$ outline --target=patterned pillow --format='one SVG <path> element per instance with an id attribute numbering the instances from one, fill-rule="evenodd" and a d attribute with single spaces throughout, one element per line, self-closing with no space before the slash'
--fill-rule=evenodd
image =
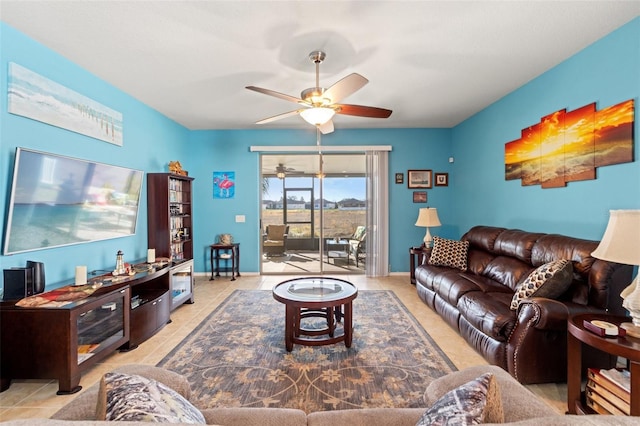
<path id="1" fill-rule="evenodd" d="M 544 264 L 533 271 L 515 290 L 510 307 L 511 310 L 516 310 L 520 302 L 524 299 L 532 297 L 544 297 L 554 299 L 562 295 L 568 288 L 572 282 L 573 276 L 573 265 L 571 261 L 565 259 L 561 259 Z"/>
<path id="2" fill-rule="evenodd" d="M 454 389 L 444 395 L 422 415 L 416 426 L 439 425 L 472 425 L 484 423 L 504 423 L 504 413 L 498 385 L 492 373 L 486 373 L 481 376 Z"/>
<path id="3" fill-rule="evenodd" d="M 175 423 L 206 424 L 205 418 L 199 410 L 178 393 L 160 382 L 137 375 L 130 375 L 119 373 L 107 373 L 102 378 L 100 384 L 96 414 L 98 420 L 121 421 L 139 421 L 165 423 Z"/>
<path id="4" fill-rule="evenodd" d="M 456 268 L 466 272 L 467 268 L 467 257 L 469 245 L 469 241 L 461 241 L 449 240 L 435 236 L 433 237 L 434 243 L 431 255 L 429 259 L 429 264 L 440 266 L 446 266 Z"/>

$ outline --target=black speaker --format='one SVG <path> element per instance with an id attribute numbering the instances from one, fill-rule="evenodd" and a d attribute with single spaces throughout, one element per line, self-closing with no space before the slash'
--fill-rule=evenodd
<path id="1" fill-rule="evenodd" d="M 17 300 L 26 297 L 31 294 L 30 283 L 32 280 L 32 274 L 33 268 L 24 268 L 18 268 L 4 269 L 4 283 L 3 300 Z"/>
<path id="2" fill-rule="evenodd" d="M 31 261 L 27 261 L 26 266 L 28 268 L 32 268 L 32 283 L 31 281 L 32 294 L 38 294 L 44 292 L 45 286 L 45 281 L 44 264 L 41 262 Z"/>

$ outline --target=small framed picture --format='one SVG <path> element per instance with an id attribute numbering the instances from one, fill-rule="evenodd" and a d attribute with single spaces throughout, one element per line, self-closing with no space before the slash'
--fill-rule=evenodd
<path id="1" fill-rule="evenodd" d="M 413 194 L 413 202 L 416 203 L 427 203 L 427 192 L 425 191 L 414 191 Z"/>
<path id="2" fill-rule="evenodd" d="M 395 183 L 398 184 L 403 184 L 404 182 L 404 174 L 402 173 L 395 173 Z"/>
<path id="3" fill-rule="evenodd" d="M 408 176 L 407 178 L 408 188 L 432 188 L 432 170 L 408 170 Z"/>
<path id="4" fill-rule="evenodd" d="M 435 186 L 448 186 L 448 173 L 435 173 Z"/>

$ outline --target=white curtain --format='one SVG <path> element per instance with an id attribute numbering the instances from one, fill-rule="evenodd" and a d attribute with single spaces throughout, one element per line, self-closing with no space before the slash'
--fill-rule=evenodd
<path id="1" fill-rule="evenodd" d="M 389 276 L 389 258 L 388 211 L 388 151 L 366 151 L 367 197 L 367 215 L 366 224 L 367 228 L 366 243 L 366 275 L 372 277 Z"/>

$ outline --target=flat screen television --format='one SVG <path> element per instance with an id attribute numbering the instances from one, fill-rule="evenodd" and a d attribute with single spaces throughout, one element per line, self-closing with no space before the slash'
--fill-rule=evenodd
<path id="1" fill-rule="evenodd" d="M 142 171 L 17 147 L 5 232 L 4 249 L 5 255 L 127 236 L 135 234 L 143 176 Z"/>

